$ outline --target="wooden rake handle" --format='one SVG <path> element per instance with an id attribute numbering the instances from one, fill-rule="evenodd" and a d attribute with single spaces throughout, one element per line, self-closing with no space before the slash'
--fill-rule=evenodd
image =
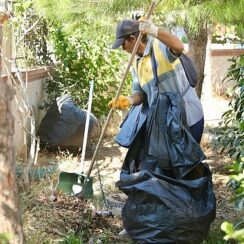
<path id="1" fill-rule="evenodd" d="M 92 158 L 90 166 L 87 173 L 86 177 L 84 181 L 84 185 L 85 185 L 87 180 L 90 176 L 91 173 L 95 162 L 98 151 L 105 133 L 108 126 L 112 117 L 113 111 L 115 110 L 111 109 L 110 110 L 103 128 L 94 153 Z M 123 87 L 128 73 L 133 62 L 135 56 L 137 52 L 140 42 L 142 38 L 142 33 L 140 32 L 133 50 L 131 57 L 124 75 L 119 87 L 117 94 L 115 98 L 115 101 L 119 99 L 118 98 L 121 92 Z M 150 17 L 152 13 L 155 6 L 155 2 L 152 2 L 147 17 L 148 18 Z M 84 186 L 82 190 L 85 188 Z"/>

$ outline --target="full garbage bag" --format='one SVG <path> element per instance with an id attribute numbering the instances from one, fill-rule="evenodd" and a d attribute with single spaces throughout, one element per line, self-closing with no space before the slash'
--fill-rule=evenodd
<path id="1" fill-rule="evenodd" d="M 139 243 L 181 243 L 194 244 L 201 243 L 207 237 L 211 223 L 215 217 L 215 197 L 213 193 L 211 179 L 211 173 L 206 165 L 202 165 L 203 176 L 199 178 L 190 180 L 178 180 L 146 170 L 131 174 L 129 174 L 125 171 L 122 171 L 120 180 L 116 185 L 129 196 L 122 210 L 123 226 L 131 237 Z"/>
<path id="2" fill-rule="evenodd" d="M 40 137 L 41 145 L 42 147 L 53 148 L 59 147 L 64 148 L 74 148 L 74 149 L 82 147 L 87 112 L 79 108 L 75 103 L 71 96 L 66 94 L 58 98 L 51 104 L 46 113 L 40 124 L 38 131 L 38 136 Z M 91 114 L 89 126 L 89 132 L 88 139 L 92 139 L 98 134 L 99 130 L 99 125 L 97 120 L 95 116 Z"/>
<path id="3" fill-rule="evenodd" d="M 120 179 L 116 184 L 120 189 L 128 195 L 128 199 L 122 211 L 123 224 L 129 235 L 140 243 L 201 243 L 207 235 L 211 224 L 215 217 L 216 207 L 216 202 L 212 186 L 212 180 L 211 173 L 207 165 L 201 162 L 206 158 L 199 145 L 191 135 L 186 124 L 184 111 L 181 96 L 175 92 L 165 92 L 159 94 L 150 106 L 145 121 L 133 136 L 121 170 Z M 137 116 L 142 116 L 139 112 Z M 124 126 L 123 130 L 127 131 Z M 127 121 L 127 125 L 131 124 Z"/>

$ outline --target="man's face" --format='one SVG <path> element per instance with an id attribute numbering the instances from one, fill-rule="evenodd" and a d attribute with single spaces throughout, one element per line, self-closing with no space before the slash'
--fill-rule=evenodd
<path id="1" fill-rule="evenodd" d="M 128 52 L 128 53 L 132 53 L 136 42 L 136 37 L 133 35 L 128 36 L 130 37 L 126 37 L 122 45 L 122 49 Z"/>

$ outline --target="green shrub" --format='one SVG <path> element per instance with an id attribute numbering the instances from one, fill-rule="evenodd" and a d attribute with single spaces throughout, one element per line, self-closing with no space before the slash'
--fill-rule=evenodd
<path id="1" fill-rule="evenodd" d="M 218 147 L 223 149 L 227 151 L 234 161 L 230 168 L 231 174 L 229 184 L 234 190 L 234 198 L 236 206 L 239 210 L 244 210 L 244 54 L 239 57 L 231 59 L 233 63 L 229 69 L 227 75 L 226 80 L 228 81 L 232 80 L 236 81 L 236 85 L 233 89 L 232 99 L 229 105 L 229 110 L 223 114 L 223 121 L 222 126 L 220 129 L 220 134 L 218 138 Z M 244 219 L 240 219 L 235 225 L 231 223 L 227 222 L 222 223 L 221 228 L 225 233 L 224 240 L 234 240 L 244 244 Z"/>
<path id="2" fill-rule="evenodd" d="M 227 222 L 222 223 L 221 228 L 226 234 L 224 237 L 224 240 L 228 241 L 231 240 L 235 240 L 242 244 L 244 243 L 244 220 L 238 223 L 239 224 L 233 225 L 233 224 L 226 221 Z M 242 225 L 242 229 L 241 227 Z"/>
<path id="3" fill-rule="evenodd" d="M 11 235 L 12 237 L 11 233 L 0 233 L 0 243 L 2 244 L 6 244 L 10 243 L 11 239 Z"/>
<path id="4" fill-rule="evenodd" d="M 49 53 L 47 40 L 49 33 L 49 27 L 47 21 L 38 15 L 35 10 L 33 6 L 33 2 L 24 0 L 13 1 L 13 18 L 11 18 L 13 31 L 12 30 L 13 46 L 15 55 L 14 58 L 16 62 L 16 66 L 19 68 L 26 68 L 30 69 L 38 66 L 49 65 L 51 61 L 50 53 Z"/>
<path id="5" fill-rule="evenodd" d="M 236 85 L 232 91 L 232 98 L 229 104 L 229 110 L 224 113 L 222 117 L 223 119 L 220 130 L 220 134 L 218 138 L 218 147 L 223 150 L 227 151 L 233 159 L 239 159 L 244 156 L 244 55 L 232 59 L 232 64 L 228 71 L 226 79 L 227 82 L 231 81 L 235 81 Z"/>
<path id="6" fill-rule="evenodd" d="M 52 37 L 56 62 L 57 64 L 55 68 L 54 79 L 47 81 L 46 89 L 49 95 L 49 99 L 51 100 L 63 94 L 70 94 L 80 108 L 85 108 L 87 103 L 89 92 L 89 82 L 94 79 L 94 94 L 93 98 L 92 111 L 96 116 L 100 117 L 108 112 L 108 107 L 107 105 L 111 98 L 115 96 L 118 87 L 121 79 L 121 66 L 125 57 L 121 52 L 113 51 L 109 48 L 108 42 L 106 36 L 102 36 L 97 39 L 90 40 L 83 38 L 82 34 L 86 30 L 81 30 L 69 37 L 60 27 L 52 32 Z M 128 76 L 126 85 L 130 83 L 130 76 Z M 125 85 L 125 90 L 129 86 Z"/>

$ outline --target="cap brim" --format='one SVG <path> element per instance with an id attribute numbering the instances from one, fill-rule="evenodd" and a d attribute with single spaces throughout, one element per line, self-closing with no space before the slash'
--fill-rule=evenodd
<path id="1" fill-rule="evenodd" d="M 125 39 L 125 37 L 117 39 L 116 40 L 112 46 L 112 49 L 116 49 L 120 47 L 123 43 Z"/>

